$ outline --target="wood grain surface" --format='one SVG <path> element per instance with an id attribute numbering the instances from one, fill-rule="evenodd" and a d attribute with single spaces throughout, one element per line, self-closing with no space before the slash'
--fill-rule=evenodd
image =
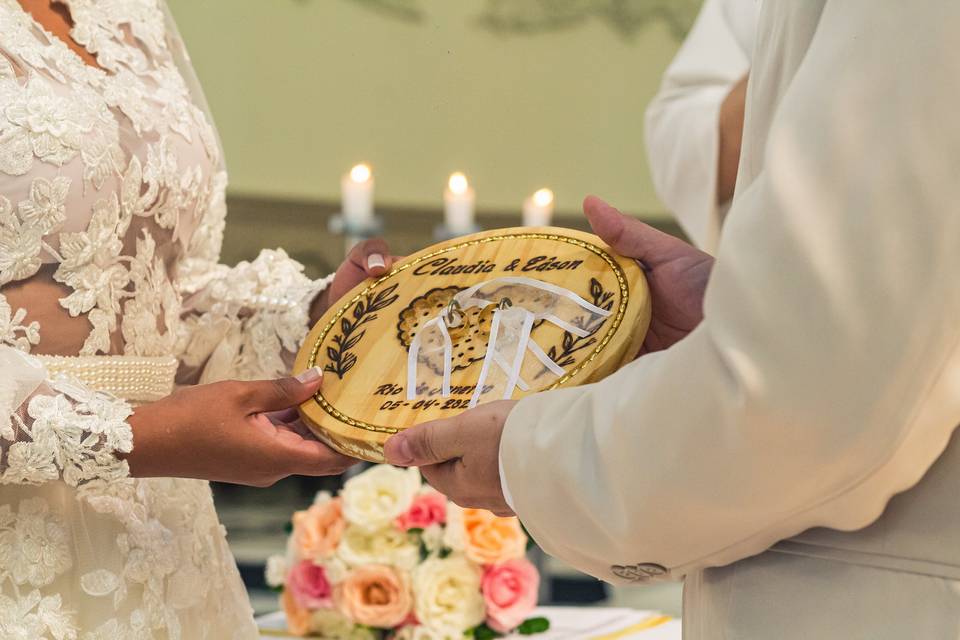
<path id="1" fill-rule="evenodd" d="M 649 324 L 651 304 L 644 274 L 635 261 L 617 256 L 595 236 L 584 232 L 555 228 L 517 228 L 488 231 L 431 246 L 401 261 L 385 276 L 359 284 L 322 317 L 307 337 L 296 361 L 295 374 L 315 365 L 324 369 L 324 381 L 319 393 L 301 406 L 301 416 L 320 439 L 347 455 L 382 463 L 382 445 L 395 432 L 421 422 L 456 415 L 466 409 L 477 383 L 490 332 L 492 308 L 466 310 L 463 325 L 448 330 L 453 344 L 451 394 L 445 398 L 441 392 L 443 362 L 440 356 L 424 356 L 419 364 L 415 398 L 407 399 L 408 348 L 425 323 L 443 312 L 455 293 L 467 287 L 499 278 L 520 276 L 563 287 L 610 313 L 606 318 L 586 313 L 569 319 L 590 333 L 582 338 L 546 321 L 535 324 L 529 336 L 565 371 L 561 377 L 549 371 L 530 352 L 524 357 L 520 376 L 530 387 L 525 391 L 515 388 L 512 397 L 599 380 L 635 357 Z M 508 284 L 496 289 L 514 305 L 533 304 L 538 291 Z"/>

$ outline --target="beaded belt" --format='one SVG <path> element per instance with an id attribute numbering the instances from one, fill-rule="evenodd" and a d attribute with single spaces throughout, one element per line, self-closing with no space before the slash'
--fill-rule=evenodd
<path id="1" fill-rule="evenodd" d="M 155 401 L 168 395 L 173 391 L 175 375 L 179 364 L 177 359 L 171 356 L 151 357 L 129 356 L 60 356 L 38 355 L 37 358 L 43 363 L 51 377 L 63 374 L 69 375 L 91 389 L 112 395 L 135 404 Z"/>

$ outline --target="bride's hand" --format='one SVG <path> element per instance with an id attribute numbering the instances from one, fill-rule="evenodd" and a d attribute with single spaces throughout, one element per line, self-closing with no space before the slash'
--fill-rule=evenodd
<path id="1" fill-rule="evenodd" d="M 316 323 L 325 311 L 335 302 L 359 283 L 368 278 L 381 276 L 391 268 L 394 260 L 389 251 L 387 243 L 383 239 L 375 238 L 360 242 L 352 248 L 344 261 L 337 270 L 333 282 L 314 300 L 310 310 L 311 322 Z"/>
<path id="2" fill-rule="evenodd" d="M 336 453 L 312 437 L 295 418 L 295 412 L 282 412 L 298 405 L 317 392 L 321 384 L 320 369 L 311 369 L 295 378 L 247 382 L 231 381 L 185 388 L 160 401 L 139 407 L 130 419 L 134 437 L 134 449 L 126 458 L 134 477 L 186 477 L 258 486 L 268 486 L 289 475 L 333 475 L 341 473 L 358 461 Z"/>

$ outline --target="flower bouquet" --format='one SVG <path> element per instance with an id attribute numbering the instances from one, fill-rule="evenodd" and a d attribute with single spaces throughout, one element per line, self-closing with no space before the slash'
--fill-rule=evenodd
<path id="1" fill-rule="evenodd" d="M 545 618 L 529 618 L 536 605 L 540 574 L 525 557 L 527 538 L 516 518 L 500 518 L 484 510 L 462 509 L 422 483 L 419 470 L 377 465 L 347 481 L 338 498 L 322 491 L 307 510 L 294 513 L 286 554 L 267 559 L 267 584 L 281 592 L 281 601 L 290 634 L 347 640 L 461 640 L 466 637 L 485 640 L 516 632 L 526 635 L 544 631 L 550 626 Z"/>

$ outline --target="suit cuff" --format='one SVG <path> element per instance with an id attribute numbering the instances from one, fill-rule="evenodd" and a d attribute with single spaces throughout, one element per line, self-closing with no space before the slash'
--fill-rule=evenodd
<path id="1" fill-rule="evenodd" d="M 502 451 L 503 443 L 503 439 L 502 436 L 498 450 L 498 469 L 502 493 L 505 501 L 512 511 L 516 512 L 513 499 L 509 489 L 504 471 L 504 467 Z"/>

